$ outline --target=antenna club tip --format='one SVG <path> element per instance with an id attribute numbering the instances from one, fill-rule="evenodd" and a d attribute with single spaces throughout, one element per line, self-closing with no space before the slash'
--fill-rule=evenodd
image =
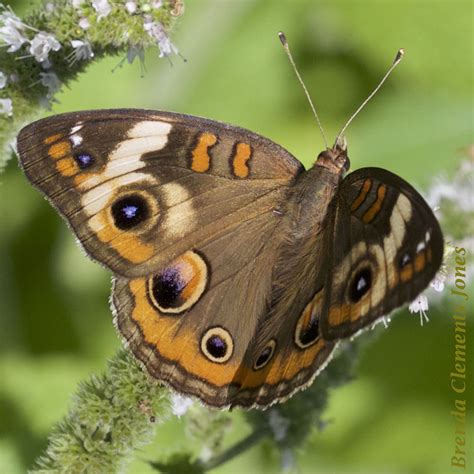
<path id="1" fill-rule="evenodd" d="M 283 46 L 286 46 L 287 44 L 287 40 L 285 35 L 281 30 L 279 33 L 278 31 L 278 36 Z"/>
<path id="2" fill-rule="evenodd" d="M 398 51 L 394 62 L 399 62 L 403 57 L 405 53 L 405 49 L 404 48 L 400 48 Z"/>

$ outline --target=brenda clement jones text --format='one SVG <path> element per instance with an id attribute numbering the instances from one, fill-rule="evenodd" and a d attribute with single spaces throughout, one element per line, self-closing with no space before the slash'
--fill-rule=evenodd
<path id="1" fill-rule="evenodd" d="M 454 324 L 454 361 L 450 376 L 450 386 L 455 395 L 454 406 L 450 413 L 454 420 L 454 442 L 453 453 L 451 457 L 451 467 L 467 470 L 467 441 L 468 437 L 467 430 L 467 400 L 468 382 L 466 377 L 467 369 L 466 357 L 467 339 L 467 330 L 466 332 L 469 297 L 467 293 L 466 277 L 467 273 L 466 268 L 466 252 L 465 248 L 459 247 L 455 247 L 454 260 L 455 258 L 455 276 L 454 287 L 450 289 L 454 300 L 454 306 L 452 316 Z"/>

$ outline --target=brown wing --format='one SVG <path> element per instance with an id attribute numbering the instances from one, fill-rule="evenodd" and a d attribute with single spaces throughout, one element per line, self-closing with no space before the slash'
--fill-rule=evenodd
<path id="1" fill-rule="evenodd" d="M 333 219 L 327 235 L 327 245 L 330 261 L 325 285 L 327 289 L 325 296 L 321 326 L 323 336 L 327 339 L 337 339 L 349 336 L 400 306 L 413 300 L 431 281 L 441 266 L 443 254 L 443 237 L 438 223 L 431 209 L 418 192 L 403 179 L 385 170 L 376 168 L 364 168 L 356 171 L 345 178 L 333 203 Z"/>
<path id="2" fill-rule="evenodd" d="M 241 392 L 243 379 L 239 374 L 248 363 L 247 351 L 252 347 L 256 328 L 261 317 L 267 310 L 271 289 L 272 268 L 278 243 L 277 228 L 278 216 L 270 220 L 264 215 L 242 223 L 236 230 L 210 242 L 194 247 L 164 267 L 145 277 L 130 279 L 119 277 L 115 281 L 112 299 L 116 325 L 129 347 L 151 376 L 168 384 L 181 393 L 197 396 L 207 404 L 214 406 L 226 406 L 231 404 L 235 396 Z M 252 393 L 251 405 L 263 381 L 259 379 L 244 387 Z"/>
<path id="3" fill-rule="evenodd" d="M 241 225 L 236 232 L 186 253 L 170 264 L 151 275 L 130 280 L 119 276 L 115 281 L 112 300 L 116 324 L 126 343 L 151 376 L 171 386 L 179 392 L 199 397 L 205 403 L 212 406 L 264 407 L 286 398 L 309 383 L 324 366 L 335 345 L 318 337 L 314 339 L 308 330 L 321 306 L 321 293 L 302 315 L 287 314 L 291 330 L 281 330 L 280 325 L 268 329 L 268 337 L 264 340 L 258 337 L 266 316 L 269 312 L 272 287 L 272 272 L 276 259 L 275 255 L 279 245 L 279 227 L 269 220 L 258 218 Z"/>
<path id="4" fill-rule="evenodd" d="M 210 120 L 170 113 L 139 110 L 103 110 L 62 114 L 38 121 L 24 128 L 18 136 L 18 150 L 22 167 L 32 183 L 41 190 L 66 219 L 88 254 L 120 275 L 131 277 L 147 275 L 193 247 L 206 244 L 237 228 L 241 222 L 253 219 L 274 209 L 283 198 L 286 189 L 303 169 L 301 164 L 287 152 L 272 142 L 248 131 Z"/>
<path id="5" fill-rule="evenodd" d="M 274 314 L 275 268 L 278 262 L 287 270 L 289 265 L 285 261 L 287 254 L 280 259 L 283 242 L 287 245 L 293 217 L 290 204 L 283 213 L 269 211 L 257 217 L 243 222 L 220 238 L 195 246 L 173 262 L 145 277 L 116 279 L 113 295 L 115 322 L 129 347 L 153 377 L 166 383 L 182 393 L 196 396 L 209 405 L 220 406 L 264 407 L 285 399 L 311 382 L 328 361 L 336 343 L 322 339 L 318 327 L 323 292 L 311 293 L 310 301 L 304 301 L 300 298 L 292 305 L 277 306 L 283 313 Z M 300 294 L 299 284 L 306 284 L 301 278 L 290 278 L 291 285 L 285 286 L 286 279 L 280 281 L 288 292 Z M 314 242 L 307 242 L 306 246 L 315 251 Z"/>

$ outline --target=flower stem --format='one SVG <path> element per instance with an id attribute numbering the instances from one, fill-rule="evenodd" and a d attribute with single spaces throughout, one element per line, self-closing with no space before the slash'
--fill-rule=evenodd
<path id="1" fill-rule="evenodd" d="M 205 462 L 198 462 L 201 469 L 206 472 L 226 463 L 254 446 L 264 438 L 271 434 L 264 428 L 255 430 L 246 437 L 226 450 Z"/>

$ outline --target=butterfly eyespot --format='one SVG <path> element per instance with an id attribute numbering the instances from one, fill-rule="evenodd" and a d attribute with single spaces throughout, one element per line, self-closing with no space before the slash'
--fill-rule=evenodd
<path id="1" fill-rule="evenodd" d="M 276 346 L 276 341 L 272 338 L 266 345 L 257 358 L 254 364 L 253 369 L 258 370 L 266 366 L 271 359 L 275 352 Z"/>
<path id="2" fill-rule="evenodd" d="M 95 162 L 95 160 L 93 156 L 87 153 L 78 153 L 74 155 L 74 159 L 81 170 L 86 169 L 92 166 Z"/>
<path id="3" fill-rule="evenodd" d="M 296 345 L 301 349 L 305 349 L 313 345 L 318 339 L 320 335 L 319 328 L 319 317 L 322 298 L 322 292 L 321 289 L 309 303 L 308 303 L 297 322 L 294 338 Z"/>
<path id="4" fill-rule="evenodd" d="M 350 285 L 349 292 L 349 297 L 351 301 L 355 303 L 359 301 L 370 289 L 372 284 L 372 273 L 370 268 L 366 267 L 357 272 Z"/>
<path id="5" fill-rule="evenodd" d="M 306 318 L 307 320 L 307 316 L 304 312 L 303 314 L 298 322 L 295 334 L 295 342 L 300 349 L 305 349 L 315 343 L 319 336 L 319 324 L 316 314 L 311 315 L 309 321 L 305 321 Z"/>
<path id="6" fill-rule="evenodd" d="M 317 319 L 312 319 L 307 327 L 303 329 L 299 336 L 299 342 L 301 346 L 306 347 L 311 344 L 315 342 L 319 334 L 319 325 Z"/>
<path id="7" fill-rule="evenodd" d="M 408 265 L 412 260 L 409 254 L 407 253 L 405 253 L 400 257 L 399 262 L 399 268 L 402 269 Z"/>
<path id="8" fill-rule="evenodd" d="M 220 326 L 216 326 L 207 330 L 201 340 L 200 346 L 203 353 L 207 359 L 217 363 L 224 363 L 228 361 L 232 355 L 234 346 L 232 338 L 229 332 Z"/>
<path id="9" fill-rule="evenodd" d="M 132 194 L 127 196 L 120 198 L 112 205 L 111 209 L 114 225 L 121 230 L 129 230 L 137 226 L 150 217 L 150 209 L 146 200 L 143 196 L 136 194 Z"/>
<path id="10" fill-rule="evenodd" d="M 153 276 L 148 281 L 148 296 L 153 306 L 162 313 L 170 313 L 175 314 L 180 313 L 192 307 L 201 297 L 205 289 L 208 278 L 208 268 L 206 263 L 203 258 L 197 253 L 193 251 L 188 251 L 165 268 Z"/>
<path id="11" fill-rule="evenodd" d="M 182 305 L 179 297 L 185 285 L 185 281 L 181 277 L 179 269 L 175 267 L 171 267 L 166 269 L 161 273 L 153 278 L 152 285 L 152 291 L 155 302 L 159 302 L 159 306 L 165 310 Z"/>

